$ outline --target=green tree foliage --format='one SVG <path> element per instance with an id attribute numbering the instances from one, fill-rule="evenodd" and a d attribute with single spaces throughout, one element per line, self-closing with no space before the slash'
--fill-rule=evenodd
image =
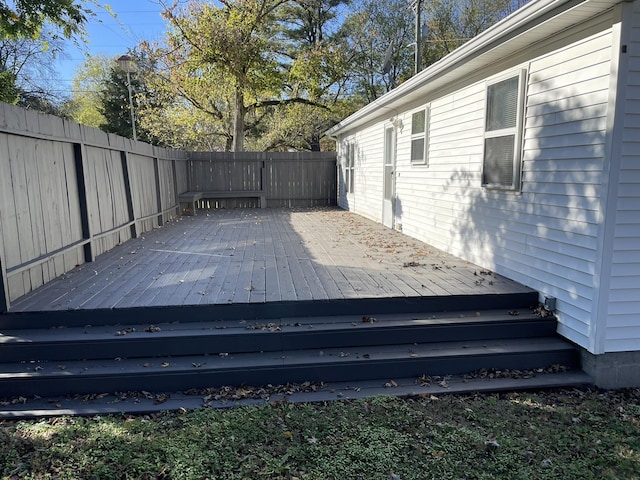
<path id="1" fill-rule="evenodd" d="M 107 121 L 101 111 L 101 92 L 109 77 L 114 64 L 114 59 L 105 55 L 95 55 L 85 60 L 76 72 L 73 79 L 73 84 L 70 98 L 64 104 L 62 108 L 64 115 L 72 119 L 76 122 L 85 125 L 98 128 Z"/>
<path id="2" fill-rule="evenodd" d="M 47 79 L 53 78 L 53 58 L 61 51 L 61 38 L 70 38 L 85 35 L 84 27 L 88 18 L 94 13 L 85 4 L 70 0 L 0 0 L 0 100 L 18 104 L 49 113 L 59 113 L 56 95 L 47 88 Z M 92 4 L 96 0 L 87 0 Z"/>
<path id="3" fill-rule="evenodd" d="M 340 120 L 346 117 L 358 109 L 361 104 L 355 102 L 351 99 L 347 98 L 335 101 L 329 109 L 302 104 L 291 104 L 273 111 L 265 123 L 264 132 L 260 135 L 255 137 L 251 145 L 254 150 L 263 151 L 329 151 L 335 149 L 335 142 L 322 134 Z"/>
<path id="4" fill-rule="evenodd" d="M 350 72 L 352 89 L 351 93 L 363 99 L 364 103 L 371 102 L 397 85 L 410 76 L 413 68 L 412 51 L 406 47 L 414 40 L 413 25 L 414 19 L 408 0 L 360 0 L 353 12 L 348 16 L 342 28 L 345 46 L 353 55 L 352 67 Z M 383 71 L 387 62 L 387 72 Z"/>
<path id="5" fill-rule="evenodd" d="M 174 83 L 177 71 L 169 73 L 155 70 L 146 77 L 147 88 L 155 93 L 153 97 L 137 96 L 138 104 L 138 120 L 142 128 L 147 131 L 163 145 L 190 151 L 229 151 L 231 147 L 231 112 L 227 107 L 232 99 L 224 82 L 216 82 L 214 76 L 203 76 L 192 85 L 191 79 L 183 78 L 181 83 Z"/>
<path id="6" fill-rule="evenodd" d="M 0 100 L 25 106 L 50 113 L 57 112 L 53 106 L 57 96 L 51 88 L 51 82 L 47 80 L 55 77 L 54 60 L 62 51 L 62 41 L 53 33 L 46 29 L 41 32 L 39 39 L 25 38 L 0 38 Z"/>
<path id="7" fill-rule="evenodd" d="M 258 110 L 291 100 L 282 98 L 284 74 L 278 55 L 277 43 L 274 38 L 275 15 L 278 8 L 284 4 L 284 0 L 222 0 L 221 7 L 197 0 L 192 0 L 183 8 L 169 8 L 165 13 L 173 28 L 168 37 L 169 49 L 166 56 L 171 81 L 176 82 L 185 98 L 195 107 L 209 113 L 230 130 L 228 131 L 231 151 L 243 151 L 245 132 L 256 126 L 246 122 L 249 115 L 254 115 L 256 119 L 261 119 Z M 212 86 L 217 98 L 213 101 L 203 96 L 202 85 Z M 231 114 L 231 124 L 224 125 Z"/>
<path id="8" fill-rule="evenodd" d="M 20 97 L 18 91 L 16 84 L 16 77 L 14 73 L 5 69 L 0 72 L 0 101 L 14 104 L 17 103 Z"/>
<path id="9" fill-rule="evenodd" d="M 425 6 L 427 33 L 423 50 L 423 65 L 427 66 L 435 62 L 510 14 L 526 2 L 522 0 L 433 0 L 429 2 L 424 2 Z"/>
<path id="10" fill-rule="evenodd" d="M 74 0 L 10 0 L 0 0 L 0 37 L 5 38 L 38 38 L 43 26 L 47 24 L 53 25 L 67 38 L 83 33 L 84 25 L 92 12 Z"/>
<path id="11" fill-rule="evenodd" d="M 312 104 L 282 105 L 275 109 L 269 119 L 268 128 L 258 144 L 263 149 L 289 149 L 317 151 L 321 149 L 321 141 L 323 133 L 340 119 L 339 115 L 345 111 L 337 106 L 342 100 L 351 58 L 350 54 L 341 47 L 340 39 L 337 34 L 340 24 L 340 12 L 347 7 L 349 0 L 293 0 L 282 8 L 279 15 L 280 29 L 289 66 L 287 81 L 288 95 L 295 97 L 308 99 Z"/>

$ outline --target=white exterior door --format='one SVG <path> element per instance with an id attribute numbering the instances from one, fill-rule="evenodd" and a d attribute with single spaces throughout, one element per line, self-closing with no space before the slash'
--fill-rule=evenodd
<path id="1" fill-rule="evenodd" d="M 382 221 L 384 225 L 390 228 L 394 228 L 395 204 L 395 129 L 392 127 L 385 128 L 384 145 L 384 185 L 383 208 L 383 216 Z"/>

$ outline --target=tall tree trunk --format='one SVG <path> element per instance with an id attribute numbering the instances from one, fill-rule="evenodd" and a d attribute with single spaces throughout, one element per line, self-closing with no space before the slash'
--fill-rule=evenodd
<path id="1" fill-rule="evenodd" d="M 244 103 L 244 97 L 242 89 L 236 86 L 235 95 L 235 105 L 233 129 L 233 144 L 232 151 L 237 152 L 242 152 L 244 149 L 244 139 L 245 121 L 246 109 Z"/>

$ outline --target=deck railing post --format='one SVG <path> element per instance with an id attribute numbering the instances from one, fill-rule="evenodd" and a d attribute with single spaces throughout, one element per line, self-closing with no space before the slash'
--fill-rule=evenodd
<path id="1" fill-rule="evenodd" d="M 85 177 L 84 161 L 85 145 L 81 143 L 74 143 L 74 156 L 76 171 L 76 180 L 77 184 L 82 233 L 82 238 L 89 241 L 83 246 L 85 262 L 93 262 L 95 259 L 93 244 L 93 239 L 90 226 L 87 193 Z"/>

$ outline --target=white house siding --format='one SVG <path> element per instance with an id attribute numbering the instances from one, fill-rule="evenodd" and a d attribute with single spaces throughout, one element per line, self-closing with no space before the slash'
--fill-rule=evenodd
<path id="1" fill-rule="evenodd" d="M 473 196 L 472 192 L 477 192 L 480 179 L 480 164 L 483 150 L 484 108 L 484 83 L 475 85 L 430 103 L 430 119 L 428 151 L 428 166 L 412 166 L 408 160 L 410 153 L 411 111 L 405 116 L 403 129 L 398 138 L 398 175 L 396 188 L 398 221 L 401 225 L 403 232 L 421 239 L 428 239 L 429 243 L 441 249 L 448 249 L 454 236 L 459 237 L 459 221 L 470 206 Z"/>
<path id="2" fill-rule="evenodd" d="M 341 167 L 340 172 L 344 177 L 344 155 L 346 155 L 346 146 L 351 143 L 355 144 L 355 184 L 353 193 L 345 193 L 343 181 L 340 182 L 340 190 L 339 205 L 343 208 L 358 212 L 359 214 L 376 221 L 381 221 L 382 211 L 383 183 L 384 126 L 377 126 L 377 128 L 368 129 L 353 135 L 341 137 L 339 143 Z"/>
<path id="3" fill-rule="evenodd" d="M 616 219 L 614 229 L 613 249 L 607 323 L 604 350 L 608 352 L 640 350 L 640 326 L 638 314 L 640 310 L 640 300 L 637 289 L 640 285 L 640 83 L 640 1 L 626 8 L 632 8 L 632 14 L 622 18 L 630 21 L 628 30 L 623 32 L 623 44 L 627 44 L 627 59 L 623 53 L 621 64 L 627 64 L 629 70 L 626 76 L 626 86 L 620 93 L 624 95 L 624 113 L 621 131 L 622 141 L 620 152 L 620 172 L 616 206 Z"/>
<path id="4" fill-rule="evenodd" d="M 517 193 L 491 191 L 481 188 L 486 82 L 477 82 L 439 98 L 424 98 L 431 108 L 429 166 L 410 165 L 411 114 L 415 106 L 401 114 L 403 126 L 398 132 L 397 153 L 397 224 L 407 234 L 527 285 L 558 300 L 559 329 L 562 334 L 586 348 L 590 345 L 596 251 L 602 218 L 600 199 L 606 129 L 612 33 L 608 29 L 581 39 L 580 33 L 562 33 L 566 40 L 550 39 L 547 47 L 536 45 L 535 51 L 551 51 L 504 72 L 491 72 L 492 78 L 524 68 L 528 70 L 522 169 L 522 191 Z M 358 163 L 359 169 L 355 211 L 379 221 L 382 192 L 382 159 L 383 123 L 359 130 L 363 163 Z M 359 199 L 365 178 L 372 190 L 365 202 Z"/>
<path id="5" fill-rule="evenodd" d="M 523 218 L 526 229 L 522 254 L 510 267 L 514 278 L 531 278 L 530 285 L 543 293 L 557 298 L 561 333 L 586 348 L 592 348 L 594 318 L 597 313 L 593 308 L 598 243 L 602 223 L 601 182 L 604 163 L 612 47 L 611 29 L 530 62 L 523 164 L 522 199 L 530 210 Z"/>

